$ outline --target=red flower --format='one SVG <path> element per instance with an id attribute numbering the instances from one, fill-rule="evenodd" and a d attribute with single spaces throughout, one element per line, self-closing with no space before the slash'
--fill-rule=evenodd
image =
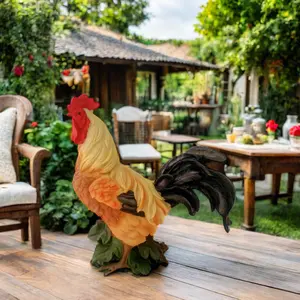
<path id="1" fill-rule="evenodd" d="M 278 126 L 278 125 L 274 120 L 270 120 L 266 123 L 266 127 L 268 130 L 269 131 L 275 132 L 277 130 Z"/>
<path id="2" fill-rule="evenodd" d="M 47 61 L 48 66 L 51 67 L 52 67 L 53 63 L 53 57 L 52 56 L 48 56 Z"/>
<path id="3" fill-rule="evenodd" d="M 24 71 L 24 67 L 19 65 L 18 65 L 14 67 L 13 71 L 15 76 L 20 77 L 23 75 Z"/>
<path id="4" fill-rule="evenodd" d="M 36 122 L 32 122 L 31 124 L 31 128 L 32 127 L 34 128 L 38 126 L 38 123 Z"/>
<path id="5" fill-rule="evenodd" d="M 30 61 L 32 62 L 34 60 L 34 56 L 31 54 L 28 55 Z"/>
<path id="6" fill-rule="evenodd" d="M 291 136 L 300 136 L 300 125 L 296 125 L 292 127 L 289 132 Z"/>
<path id="7" fill-rule="evenodd" d="M 81 70 L 83 74 L 88 74 L 89 72 L 89 66 L 88 65 L 84 65 Z"/>
<path id="8" fill-rule="evenodd" d="M 62 73 L 64 76 L 69 76 L 71 72 L 71 69 L 65 69 L 67 70 L 63 70 Z"/>

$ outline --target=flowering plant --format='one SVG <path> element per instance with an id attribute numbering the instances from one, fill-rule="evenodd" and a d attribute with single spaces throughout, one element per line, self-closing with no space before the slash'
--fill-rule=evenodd
<path id="1" fill-rule="evenodd" d="M 290 134 L 290 136 L 295 136 L 300 137 L 300 125 L 296 125 L 292 127 L 289 132 Z"/>
<path id="2" fill-rule="evenodd" d="M 270 120 L 266 123 L 266 127 L 269 134 L 274 134 L 276 131 L 278 127 L 278 125 L 274 120 Z"/>
<path id="3" fill-rule="evenodd" d="M 20 77 L 23 75 L 24 71 L 24 67 L 19 65 L 16 65 L 13 70 L 15 76 Z"/>

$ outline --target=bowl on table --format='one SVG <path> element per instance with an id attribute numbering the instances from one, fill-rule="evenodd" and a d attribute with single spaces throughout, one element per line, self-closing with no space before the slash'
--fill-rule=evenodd
<path id="1" fill-rule="evenodd" d="M 299 150 L 300 152 L 300 136 L 292 136 L 291 134 L 290 139 L 291 148 L 292 148 L 296 150 Z"/>
<path id="2" fill-rule="evenodd" d="M 239 137 L 243 135 L 245 131 L 245 128 L 243 127 L 233 127 L 232 133 L 235 134 L 236 137 Z"/>

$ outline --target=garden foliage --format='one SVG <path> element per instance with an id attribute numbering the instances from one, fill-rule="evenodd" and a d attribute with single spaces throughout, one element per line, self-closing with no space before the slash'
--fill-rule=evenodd
<path id="1" fill-rule="evenodd" d="M 241 0 L 210 0 L 202 8 L 198 16 L 198 23 L 195 27 L 202 37 L 203 47 L 200 43 L 198 54 L 202 54 L 214 56 L 216 61 L 235 67 L 238 74 L 255 69 L 257 73 L 263 77 L 261 100 L 261 106 L 264 111 L 266 119 L 274 118 L 282 124 L 287 113 L 300 113 L 299 101 L 296 101 L 296 88 L 300 75 L 300 53 L 299 49 L 300 39 L 299 31 L 300 25 L 300 0 L 251 0 L 247 1 Z"/>
<path id="2" fill-rule="evenodd" d="M 104 222 L 98 221 L 91 229 L 89 232 L 89 238 L 96 243 L 96 247 L 91 262 L 92 265 L 97 268 L 121 260 L 123 249 L 122 243 L 117 238 L 113 237 L 111 231 Z M 167 266 L 167 262 L 162 252 L 161 245 L 152 239 L 147 239 L 147 241 L 131 250 L 127 263 L 132 272 L 136 275 L 149 275 L 151 271 L 161 265 Z"/>
<path id="3" fill-rule="evenodd" d="M 42 177 L 42 199 L 41 220 L 42 224 L 48 229 L 55 230 L 62 230 L 68 234 L 73 234 L 78 231 L 87 229 L 94 223 L 96 219 L 93 213 L 88 210 L 77 197 L 72 186 L 72 179 L 74 174 L 75 164 L 77 157 L 77 146 L 70 140 L 71 132 L 71 124 L 68 122 L 57 121 L 46 124 L 31 123 L 33 127 L 25 130 L 27 142 L 33 145 L 44 147 L 52 152 L 52 156 L 46 162 L 43 168 Z"/>
<path id="4" fill-rule="evenodd" d="M 51 120 L 55 119 L 54 98 L 55 87 L 58 82 L 58 75 L 56 65 L 52 55 L 53 47 L 52 26 L 57 16 L 54 3 L 44 0 L 37 1 L 31 0 L 5 0 L 0 2 L 0 67 L 2 75 L 0 78 L 0 94 L 16 94 L 25 96 L 33 102 L 35 120 Z"/>

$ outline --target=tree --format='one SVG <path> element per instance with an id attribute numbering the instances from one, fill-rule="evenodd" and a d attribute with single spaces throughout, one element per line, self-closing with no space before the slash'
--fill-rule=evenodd
<path id="1" fill-rule="evenodd" d="M 218 47 L 220 51 L 224 53 L 222 61 L 243 71 L 250 71 L 253 67 L 260 75 L 264 76 L 264 87 L 263 96 L 265 100 L 269 93 L 272 94 L 274 99 L 282 99 L 277 102 L 278 111 L 277 115 L 286 113 L 294 108 L 295 98 L 295 88 L 300 76 L 300 31 L 300 0 L 209 0 L 207 4 L 203 6 L 197 18 L 199 23 L 195 25 L 196 31 L 207 41 L 212 43 Z M 262 102 L 271 104 L 274 110 L 274 104 L 269 96 L 270 100 Z M 277 97 L 273 95 L 278 90 Z"/>
<path id="2" fill-rule="evenodd" d="M 113 30 L 128 35 L 130 26 L 137 26 L 141 24 L 150 17 L 146 11 L 148 4 L 148 0 L 60 0 L 61 10 L 61 15 L 66 14 L 69 16 L 77 16 L 83 21 L 87 23 L 106 26 Z"/>
<path id="3" fill-rule="evenodd" d="M 222 0 L 209 0 L 206 6 L 203 6 L 201 11 L 198 16 L 199 23 L 195 26 L 196 30 L 204 37 L 208 40 L 221 45 L 226 52 L 224 60 L 244 70 L 249 70 L 254 67 L 264 73 L 267 67 L 270 74 L 275 74 L 281 69 L 288 74 L 291 80 L 295 81 L 299 76 L 300 50 L 299 52 L 300 38 L 299 32 L 300 24 L 300 0 Z"/>
<path id="4" fill-rule="evenodd" d="M 50 120 L 54 115 L 53 107 L 54 97 L 54 91 L 57 80 L 57 73 L 53 56 L 53 46 L 52 27 L 57 17 L 57 13 L 52 2 L 45 0 L 39 0 L 38 5 L 36 0 L 4 0 L 0 5 L 0 67 L 4 76 L 0 80 L 0 94 L 17 94 L 25 96 L 32 101 L 36 120 Z"/>

